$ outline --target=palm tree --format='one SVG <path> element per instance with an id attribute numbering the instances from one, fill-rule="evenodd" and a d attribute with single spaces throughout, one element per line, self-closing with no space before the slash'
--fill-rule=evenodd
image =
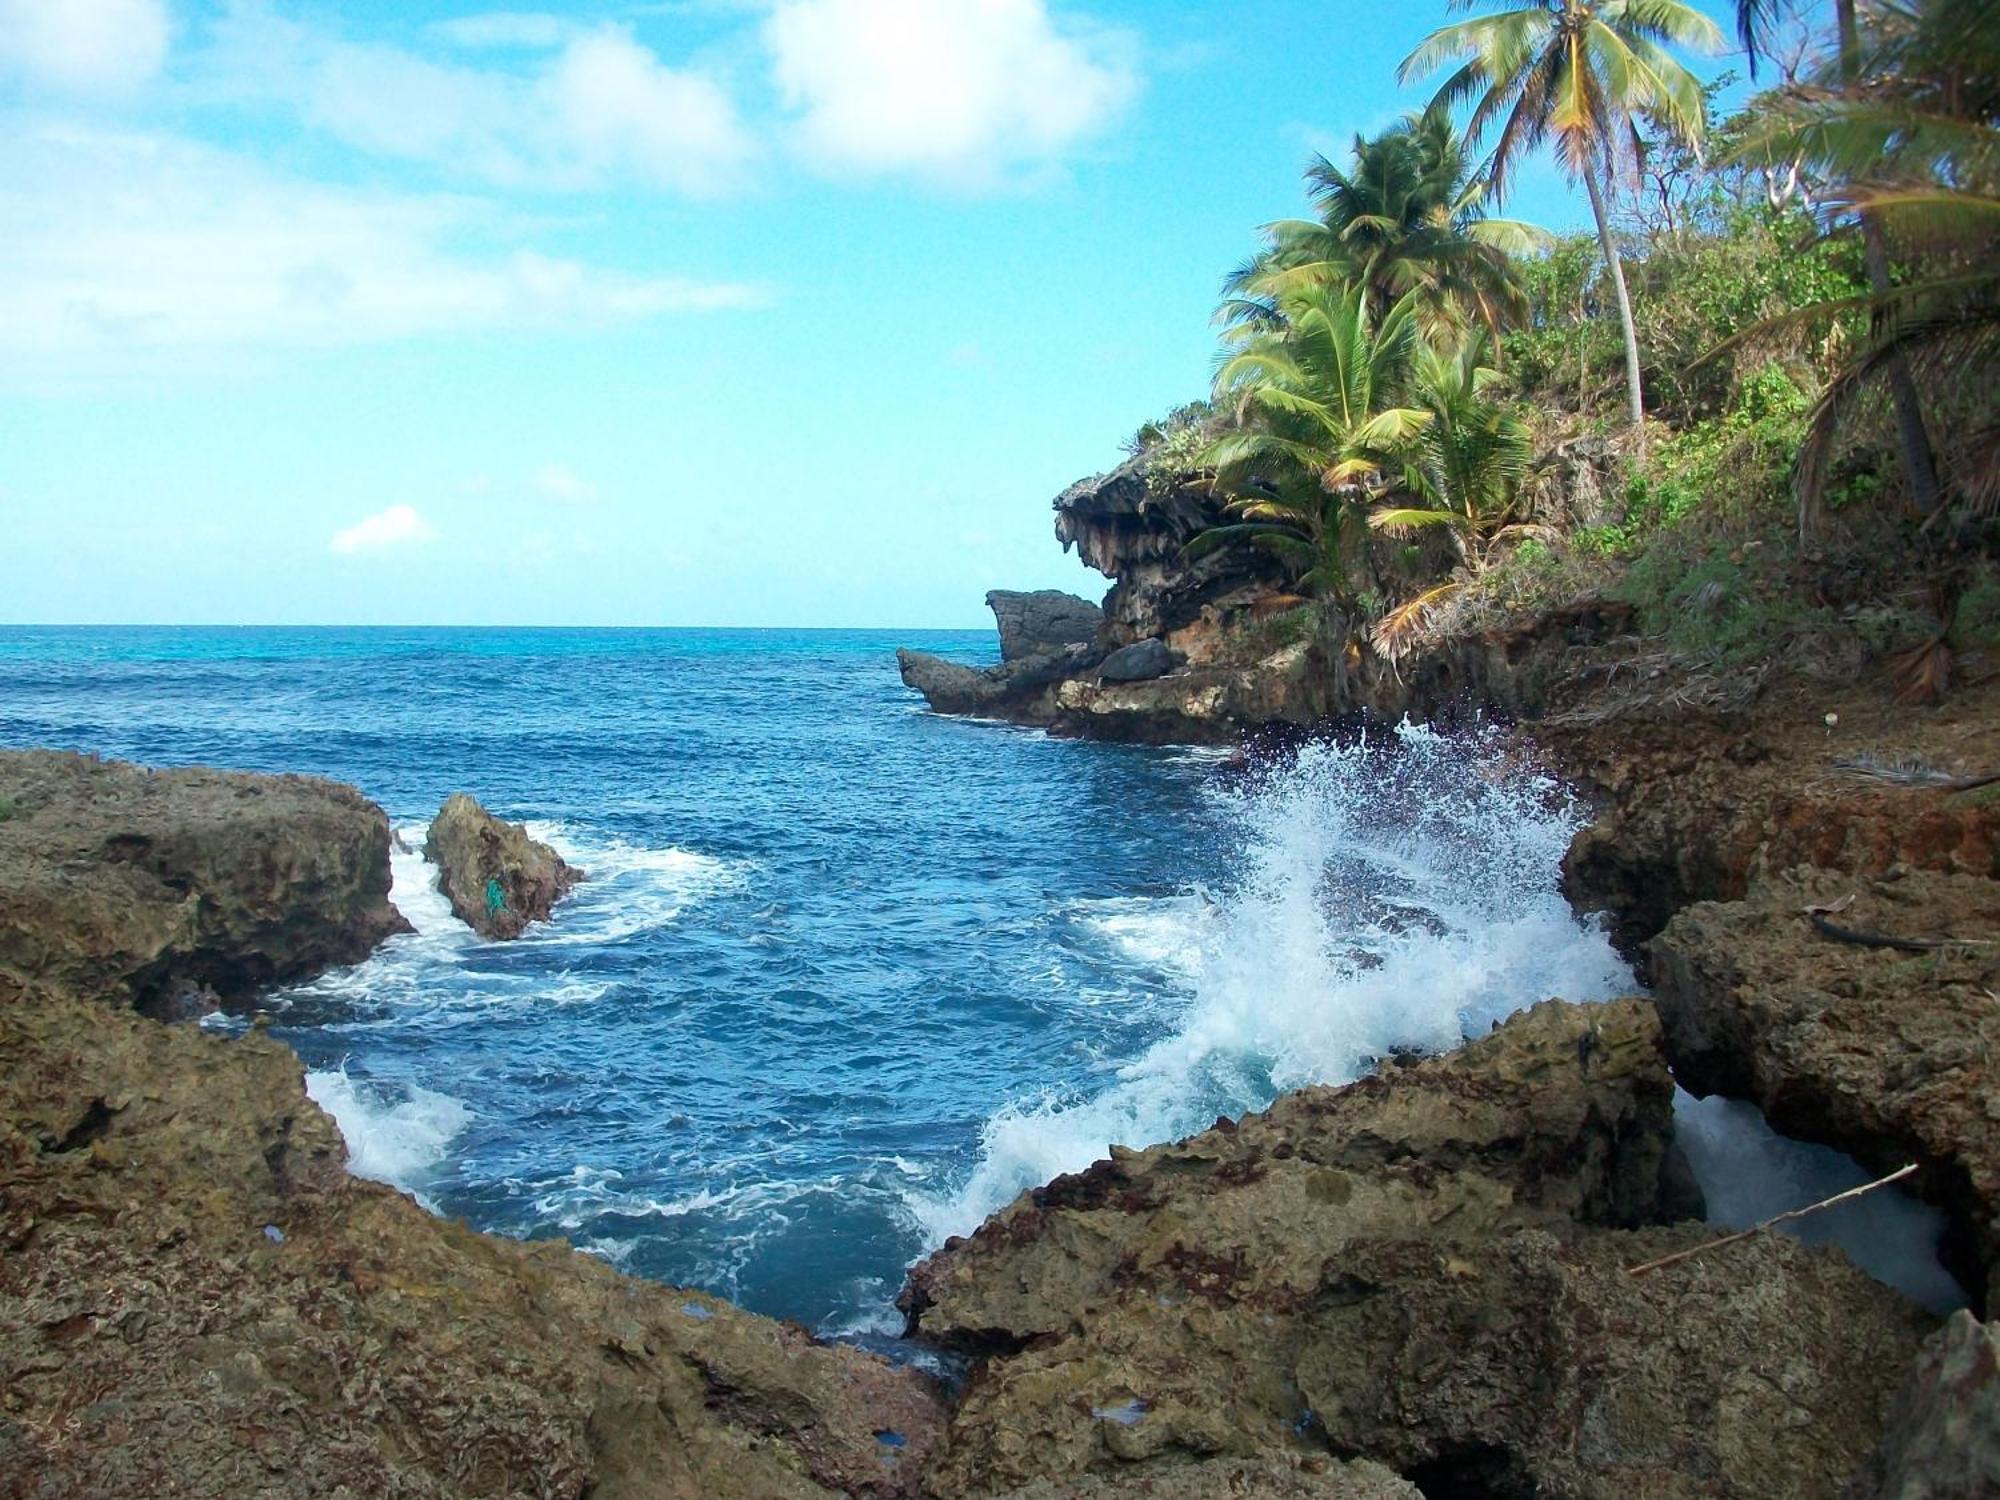
<path id="1" fill-rule="evenodd" d="M 1939 510 L 1946 495 L 1917 396 L 1913 368 L 1929 368 L 1939 390 L 1982 391 L 2000 363 L 2000 13 L 1982 0 L 1913 0 L 1879 6 L 1866 36 L 1856 28 L 1851 0 L 1840 0 L 1842 55 L 1820 86 L 1791 89 L 1771 102 L 1736 154 L 1801 158 L 1838 184 L 1821 202 L 1834 232 L 1859 226 L 1870 276 L 1870 296 L 1801 309 L 1759 327 L 1859 311 L 1870 316 L 1868 336 L 1824 391 L 1811 416 L 1797 467 L 1802 526 L 1823 500 L 1832 448 L 1844 418 L 1871 389 L 1887 386 L 1895 415 L 1899 447 L 1914 504 L 1926 516 Z M 1958 466 L 1971 497 L 1989 507 L 2000 501 L 1991 473 L 2000 438 L 1987 422 L 1960 435 Z M 1897 286 L 1889 280 L 1887 244 L 1891 230 L 1913 251 L 1929 253 L 1930 269 Z"/>
<path id="2" fill-rule="evenodd" d="M 1637 338 L 1628 289 L 1609 221 L 1604 185 L 1634 148 L 1634 112 L 1645 112 L 1697 148 L 1705 132 L 1705 102 L 1700 83 L 1670 50 L 1675 45 L 1719 52 L 1724 42 L 1714 22 L 1682 0 L 1544 0 L 1444 26 L 1425 39 L 1401 64 L 1399 79 L 1429 75 L 1451 61 L 1459 64 L 1438 90 L 1432 107 L 1452 108 L 1473 100 L 1466 136 L 1475 142 L 1500 125 L 1486 177 L 1493 197 L 1500 198 L 1519 159 L 1548 140 L 1568 173 L 1586 187 L 1620 315 L 1624 343 L 1630 421 L 1643 440 L 1644 403 Z M 1465 10 L 1506 0 L 1452 0 L 1452 9 Z"/>
<path id="3" fill-rule="evenodd" d="M 1412 361 L 1410 402 L 1430 418 L 1417 436 L 1403 470 L 1403 486 L 1422 503 L 1373 510 L 1368 519 L 1371 528 L 1402 536 L 1439 528 L 1451 533 L 1462 560 L 1476 572 L 1493 540 L 1515 521 L 1522 486 L 1532 465 L 1532 444 L 1526 427 L 1511 405 L 1495 400 L 1488 389 L 1499 373 L 1492 364 L 1489 336 L 1481 329 L 1452 349 L 1419 348 Z"/>
<path id="4" fill-rule="evenodd" d="M 1457 331 L 1475 320 L 1495 329 L 1526 311 L 1513 255 L 1542 248 L 1549 236 L 1529 224 L 1486 216 L 1484 184 L 1475 178 L 1447 113 L 1432 111 L 1408 117 L 1372 140 L 1356 135 L 1346 168 L 1316 155 L 1306 173 L 1317 218 L 1286 220 L 1264 226 L 1265 248 L 1226 279 L 1219 320 L 1231 325 L 1268 324 L 1276 318 L 1278 296 L 1316 282 L 1355 281 L 1368 289 L 1371 315 L 1379 319 L 1402 296 L 1416 292 L 1425 330 Z"/>
<path id="5" fill-rule="evenodd" d="M 1232 410 L 1237 424 L 1203 451 L 1199 463 L 1217 472 L 1232 522 L 1197 534 L 1184 549 L 1190 558 L 1236 542 L 1276 552 L 1297 565 L 1299 581 L 1315 592 L 1348 603 L 1353 598 L 1350 576 L 1355 547 L 1366 535 L 1365 509 L 1383 488 L 1386 475 L 1400 470 L 1430 414 L 1397 402 L 1418 346 L 1417 291 L 1405 292 L 1377 323 L 1363 285 L 1311 283 L 1279 293 L 1274 299 L 1275 323 L 1246 330 L 1239 348 L 1224 359 L 1215 379 L 1215 405 Z"/>

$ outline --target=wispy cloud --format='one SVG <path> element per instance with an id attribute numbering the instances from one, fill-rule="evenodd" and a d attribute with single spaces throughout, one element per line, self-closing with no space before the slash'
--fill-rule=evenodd
<path id="1" fill-rule="evenodd" d="M 605 327 L 674 313 L 759 306 L 767 294 L 746 284 L 632 273 L 544 254 L 518 241 L 497 209 L 466 198 L 330 187 L 271 171 L 246 158 L 172 137 L 41 125 L 0 137 L 0 274 L 0 352 L 10 357 L 10 384 L 44 367 L 114 369 L 176 351 L 348 345 L 443 333 L 522 328 L 568 330 Z"/>
<path id="2" fill-rule="evenodd" d="M 834 173 L 912 176 L 972 190 L 1001 186 L 1024 172 L 1042 171 L 1104 130 L 1135 96 L 1139 82 L 1133 47 L 1121 33 L 1054 18 L 1044 0 L 777 0 L 763 27 L 776 85 L 785 105 L 796 112 L 794 139 L 810 161 Z"/>
<path id="3" fill-rule="evenodd" d="M 166 0 L 0 0 L 0 78 L 10 74 L 35 87 L 59 91 L 97 92 L 123 90 L 144 82 L 159 71 L 169 50 L 170 28 Z"/>
<path id="4" fill-rule="evenodd" d="M 671 67 L 624 27 L 609 23 L 586 27 L 549 16 L 512 13 L 468 18 L 446 35 L 464 45 L 527 47 L 538 54 L 526 68 L 435 58 L 396 46 L 353 42 L 329 31 L 286 18 L 260 4 L 231 10 L 203 64 L 212 89 L 293 111 L 309 125 L 367 153 L 432 165 L 453 178 L 471 177 L 505 187 L 568 190 L 632 184 L 702 197 L 738 189 L 759 148 L 723 82 L 700 70 Z"/>
<path id="5" fill-rule="evenodd" d="M 541 467 L 534 476 L 534 490 L 540 497 L 554 504 L 569 506 L 583 505 L 595 500 L 598 495 L 597 487 L 580 477 L 566 464 L 550 463 Z"/>
<path id="6" fill-rule="evenodd" d="M 343 555 L 373 551 L 432 540 L 438 536 L 436 528 L 413 507 L 407 504 L 397 504 L 371 515 L 336 533 L 330 541 L 330 551 Z"/>

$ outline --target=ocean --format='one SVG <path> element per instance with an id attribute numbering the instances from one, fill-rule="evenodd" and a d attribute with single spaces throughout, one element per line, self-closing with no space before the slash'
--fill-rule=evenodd
<path id="1" fill-rule="evenodd" d="M 893 1298 L 911 1261 L 1052 1175 L 1261 1107 L 1287 1087 L 1355 1078 L 1395 1048 L 1439 1049 L 1549 995 L 1587 1001 L 1632 991 L 1633 978 L 1596 923 L 1575 917 L 1557 891 L 1561 856 L 1584 814 L 1562 788 L 1500 755 L 1497 737 L 1404 728 L 1250 767 L 1211 751 L 1100 745 L 931 715 L 897 678 L 899 644 L 979 665 L 998 658 L 992 632 L 94 628 L 0 628 L 0 746 L 66 746 L 149 763 L 317 773 L 353 783 L 386 808 L 402 839 L 392 898 L 416 928 L 365 962 L 264 1002 L 349 1142 L 351 1165 L 485 1231 L 564 1239 L 633 1273 L 707 1290 L 834 1337 L 894 1333 Z M 458 789 L 548 841 L 591 876 L 550 922 L 514 944 L 482 943 L 451 917 L 420 854 L 427 818 Z M 1746 1107 L 1686 1102 L 1697 1168 L 1739 1217 L 1857 1177 L 1843 1157 L 1778 1141 Z"/>

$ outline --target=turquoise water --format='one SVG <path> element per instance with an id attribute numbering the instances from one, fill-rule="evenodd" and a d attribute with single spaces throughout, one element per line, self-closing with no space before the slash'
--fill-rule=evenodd
<path id="1" fill-rule="evenodd" d="M 931 716 L 897 679 L 893 648 L 906 644 L 974 663 L 995 657 L 992 634 L 895 632 L 0 629 L 0 744 L 70 746 L 148 762 L 323 773 L 356 784 L 385 807 L 411 847 L 397 856 L 395 899 L 418 928 L 361 965 L 270 1001 L 349 1141 L 353 1169 L 397 1183 L 437 1210 L 515 1236 L 560 1235 L 637 1273 L 708 1289 L 830 1333 L 894 1328 L 890 1301 L 910 1260 L 1054 1172 L 1082 1167 L 1114 1141 L 1145 1145 L 1266 1103 L 1279 1088 L 1353 1076 L 1392 1045 L 1438 1046 L 1548 994 L 1595 999 L 1629 987 L 1625 967 L 1556 894 L 1556 872 L 1577 815 L 1554 787 L 1489 765 L 1483 744 L 1409 732 L 1310 752 L 1279 770 L 1246 773 L 1210 753 L 1087 744 Z M 447 914 L 418 851 L 429 814 L 461 788 L 552 841 L 593 876 L 548 925 L 513 945 L 480 944 Z"/>

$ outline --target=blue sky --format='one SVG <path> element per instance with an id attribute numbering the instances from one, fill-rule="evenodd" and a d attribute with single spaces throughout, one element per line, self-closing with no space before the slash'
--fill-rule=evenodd
<path id="1" fill-rule="evenodd" d="M 420 0 L 0 0 L 0 621 L 41 622 L 972 626 L 988 587 L 1105 587 L 1053 542 L 1048 501 L 1071 479 L 1109 467 L 1135 425 L 1206 387 L 1217 279 L 1253 245 L 1256 224 L 1298 211 L 1301 162 L 1422 102 L 1394 83 L 1395 65 L 1444 7 L 1279 0 L 1181 6 L 1116 0 L 581 0 L 518 12 Z M 1587 212 L 1550 172 L 1524 175 L 1510 213 L 1569 228 Z"/>

